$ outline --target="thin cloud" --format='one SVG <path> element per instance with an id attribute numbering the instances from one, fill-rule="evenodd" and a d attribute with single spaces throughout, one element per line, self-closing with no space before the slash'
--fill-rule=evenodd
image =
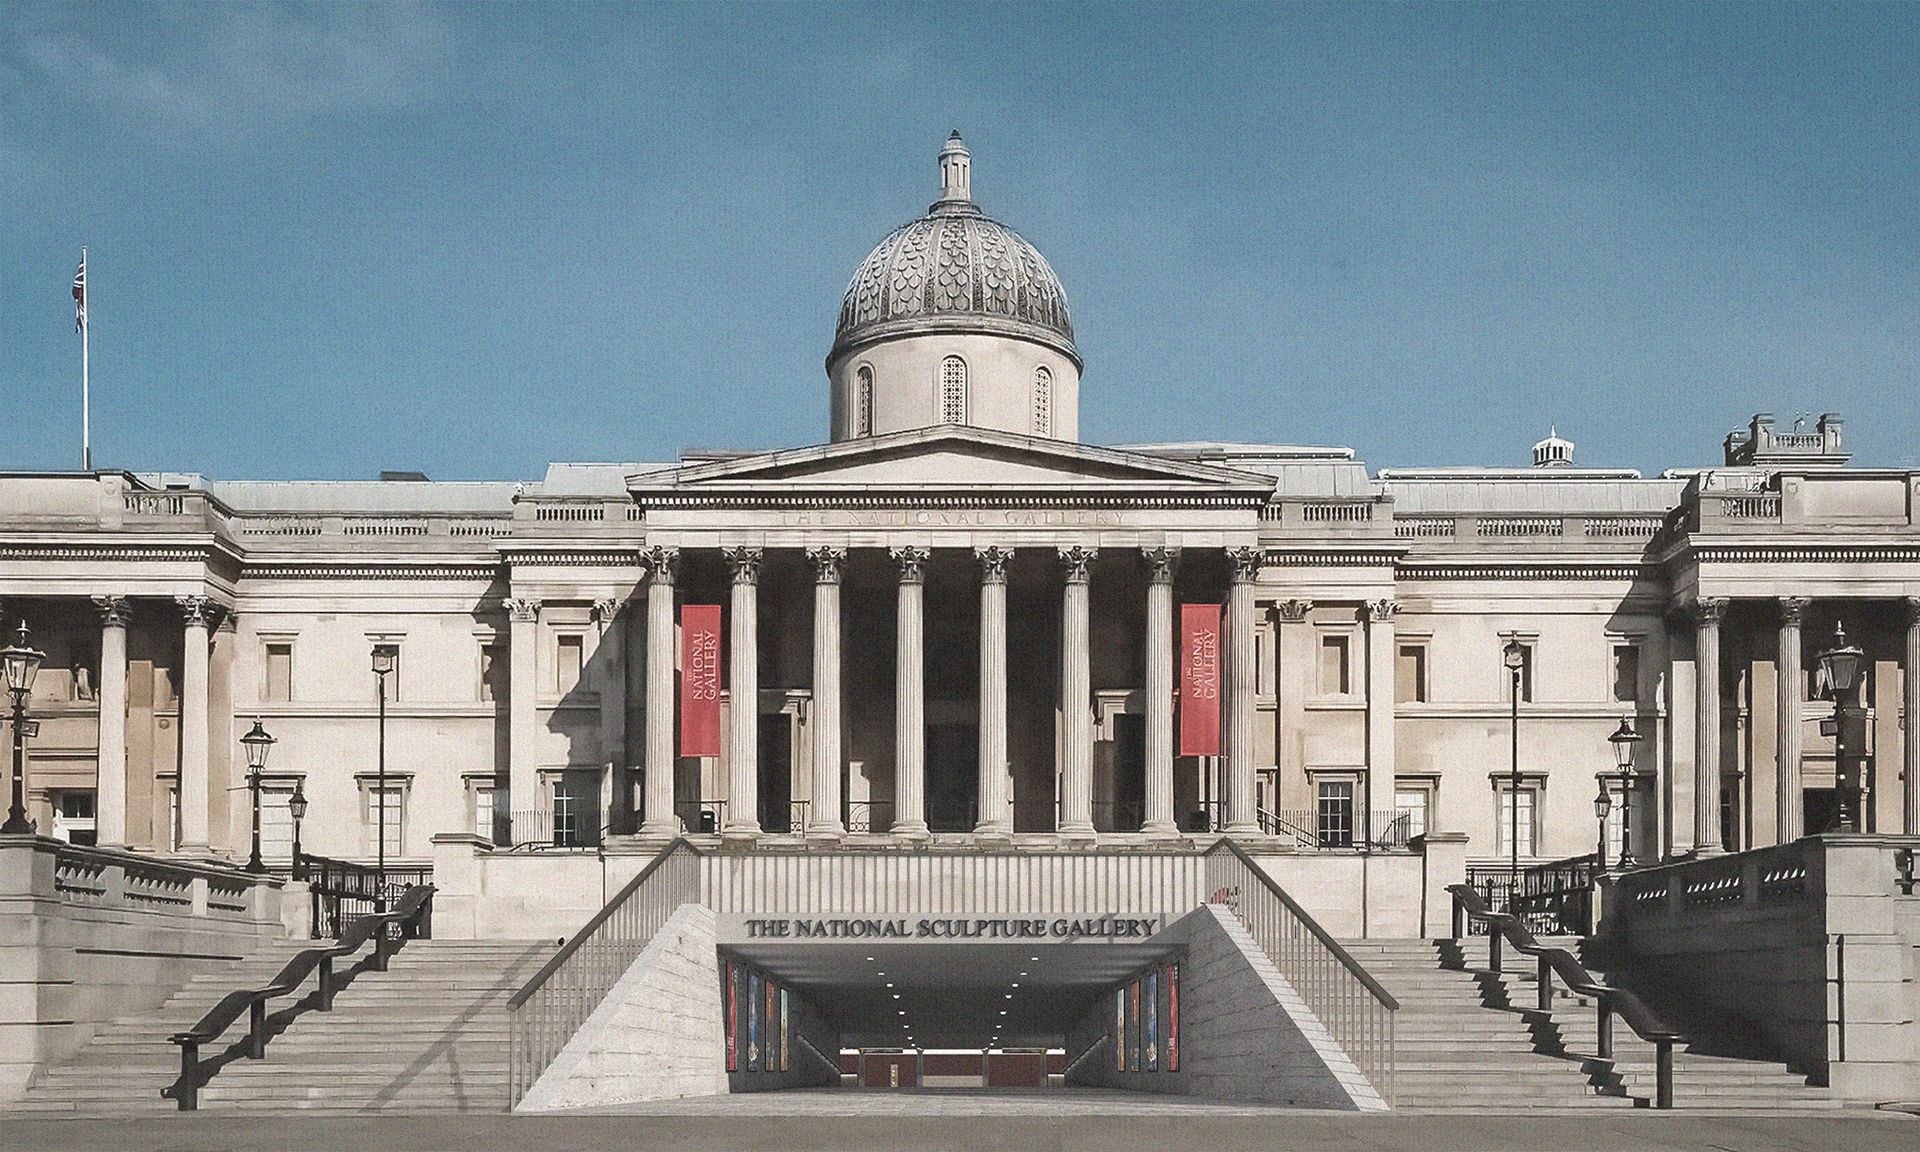
<path id="1" fill-rule="evenodd" d="M 451 74 L 456 37 L 436 10 L 418 5 L 228 6 L 204 10 L 204 19 L 174 19 L 153 34 L 177 42 L 178 51 L 154 54 L 147 45 L 115 44 L 69 27 L 40 27 L 20 34 L 12 65 L 114 121 L 179 141 L 235 139 L 334 114 L 407 108 L 433 100 Z"/>

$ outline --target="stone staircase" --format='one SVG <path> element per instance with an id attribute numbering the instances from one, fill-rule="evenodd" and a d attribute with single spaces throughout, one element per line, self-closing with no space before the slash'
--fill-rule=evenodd
<path id="1" fill-rule="evenodd" d="M 270 1039 L 264 1059 L 227 1058 L 226 1045 L 244 1040 L 244 1018 L 201 1058 L 226 1061 L 200 1091 L 200 1110 L 216 1113 L 318 1111 L 358 1113 L 387 1110 L 403 1112 L 504 1112 L 507 1090 L 507 1000 L 555 951 L 552 941 L 411 941 L 394 954 L 387 972 L 361 971 L 336 995 L 332 1012 L 303 1011 L 289 1021 L 280 1020 L 297 1001 L 291 997 L 270 1002 L 282 1032 Z M 159 1092 L 178 1078 L 178 1049 L 166 1037 L 191 1025 L 222 996 L 236 988 L 265 982 L 306 942 L 279 944 L 234 965 L 197 976 L 158 1009 L 106 1025 L 87 1046 L 48 1073 L 11 1109 L 10 1114 L 118 1115 L 175 1111 L 176 1103 Z"/>
<path id="2" fill-rule="evenodd" d="M 1551 1012 L 1539 1012 L 1533 960 L 1505 950 L 1505 971 L 1497 976 L 1487 970 L 1487 939 L 1477 936 L 1463 942 L 1419 940 L 1349 940 L 1342 945 L 1398 998 L 1395 1108 L 1406 1111 L 1461 1112 L 1651 1108 L 1655 1087 L 1655 1049 L 1616 1019 L 1613 1029 L 1614 1061 L 1598 1059 L 1596 1014 L 1592 1002 L 1567 995 L 1562 985 Z M 1674 1097 L 1676 1111 L 1737 1111 L 1743 1114 L 1801 1114 L 1843 1108 L 1845 1103 L 1777 1063 L 1702 1053 L 1683 1046 L 1675 1051 Z M 1574 941 L 1547 941 L 1568 948 Z"/>

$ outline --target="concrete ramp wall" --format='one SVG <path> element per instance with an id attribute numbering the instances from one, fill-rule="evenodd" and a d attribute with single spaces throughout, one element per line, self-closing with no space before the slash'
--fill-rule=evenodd
<path id="1" fill-rule="evenodd" d="M 1113 995 L 1103 994 L 1068 1039 L 1069 1059 L 1100 1042 L 1101 1048 L 1069 1070 L 1068 1083 L 1311 1108 L 1386 1111 L 1383 1099 L 1226 906 L 1208 904 L 1188 914 L 1167 929 L 1160 938 L 1183 951 L 1179 1004 L 1181 1065 L 1178 1072 L 1116 1070 Z"/>
<path id="2" fill-rule="evenodd" d="M 716 978 L 715 914 L 705 907 L 687 903 L 676 911 L 521 1101 L 515 1112 L 536 1113 L 728 1092 L 721 999 Z"/>

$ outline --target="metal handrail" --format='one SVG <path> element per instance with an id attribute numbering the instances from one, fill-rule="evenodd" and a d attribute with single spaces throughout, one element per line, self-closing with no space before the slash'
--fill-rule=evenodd
<path id="1" fill-rule="evenodd" d="M 609 919 L 627 899 L 658 871 L 675 851 L 683 848 L 698 856 L 701 851 L 684 838 L 677 838 L 669 844 L 592 918 L 518 991 L 507 1002 L 508 1012 L 516 1009 L 544 985 L 565 962 L 578 952 L 591 935 Z"/>
<path id="2" fill-rule="evenodd" d="M 682 837 L 669 843 L 553 956 L 507 1003 L 509 1030 L 508 1108 L 515 1107 L 681 904 L 699 899 L 698 849 Z M 684 860 L 690 872 L 662 874 L 664 868 L 677 859 Z"/>
<path id="3" fill-rule="evenodd" d="M 803 1034 L 795 1032 L 793 1038 L 802 1052 L 811 1055 L 829 1068 L 834 1076 L 837 1085 L 838 1078 L 844 1074 L 839 1063 L 824 1054 Z"/>
<path id="4" fill-rule="evenodd" d="M 1072 1075 L 1079 1066 L 1103 1047 L 1108 1045 L 1113 1041 L 1110 1033 L 1102 1032 L 1079 1055 L 1064 1064 L 1062 1074 L 1063 1079 Z"/>
<path id="5" fill-rule="evenodd" d="M 407 888 L 393 910 L 358 918 L 335 945 L 305 949 L 295 955 L 268 984 L 258 988 L 237 990 L 226 995 L 191 1028 L 168 1038 L 181 1049 L 181 1076 L 177 1084 L 161 1090 L 162 1097 L 175 1097 L 180 1111 L 197 1111 L 199 1047 L 217 1039 L 244 1011 L 250 1014 L 247 1057 L 263 1059 L 266 1040 L 266 1000 L 294 993 L 317 967 L 319 971 L 317 1010 L 330 1011 L 334 994 L 333 960 L 357 952 L 371 936 L 375 943 L 374 970 L 385 971 L 390 953 L 388 926 L 401 925 L 403 943 L 429 913 L 434 888 L 430 884 Z"/>
<path id="6" fill-rule="evenodd" d="M 1205 854 L 1210 902 L 1229 906 L 1261 950 L 1296 991 L 1384 1102 L 1391 1105 L 1394 1092 L 1399 1002 L 1259 866 L 1237 843 L 1222 837 Z M 1261 903 L 1239 890 L 1249 884 L 1267 899 Z"/>
<path id="7" fill-rule="evenodd" d="M 1381 1004 L 1392 1011 L 1400 1007 L 1398 1000 L 1389 992 L 1361 965 L 1303 908 L 1260 868 L 1240 846 L 1231 840 L 1223 838 L 1208 853 L 1224 848 L 1241 861 L 1269 893 L 1278 898 L 1315 938 L 1328 949 L 1346 970 L 1354 975 Z"/>
<path id="8" fill-rule="evenodd" d="M 1631 992 L 1600 983 L 1569 950 L 1541 945 L 1517 915 L 1492 911 L 1472 887 L 1462 884 L 1447 887 L 1453 898 L 1453 939 L 1461 940 L 1466 921 L 1476 919 L 1489 923 L 1489 970 L 1496 975 L 1502 972 L 1501 942 L 1503 938 L 1519 952 L 1537 958 L 1538 1010 L 1551 1012 L 1553 993 L 1551 977 L 1557 974 L 1573 993 L 1595 998 L 1597 1014 L 1597 1056 L 1612 1061 L 1612 1017 L 1618 1015 L 1636 1034 L 1656 1047 L 1656 1109 L 1673 1108 L 1673 1044 L 1686 1040 L 1684 1035 L 1668 1026 Z"/>

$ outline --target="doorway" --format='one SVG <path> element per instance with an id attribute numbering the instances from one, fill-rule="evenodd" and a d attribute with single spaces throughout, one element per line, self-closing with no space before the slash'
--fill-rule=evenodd
<path id="1" fill-rule="evenodd" d="M 979 772 L 979 744 L 977 727 L 970 723 L 942 723 L 927 725 L 926 744 L 926 781 L 927 817 L 930 830 L 940 832 L 968 832 L 976 828 Z"/>
<path id="2" fill-rule="evenodd" d="M 767 832 L 787 833 L 792 831 L 792 794 L 790 717 L 785 713 L 764 714 L 759 717 L 757 783 L 758 818 L 761 828 Z"/>

